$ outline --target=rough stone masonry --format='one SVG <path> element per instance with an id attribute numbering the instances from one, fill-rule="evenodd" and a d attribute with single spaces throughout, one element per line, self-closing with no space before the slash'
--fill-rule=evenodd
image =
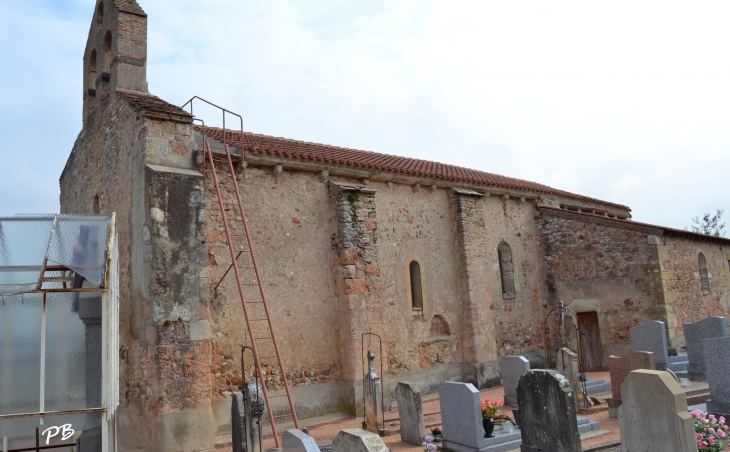
<path id="1" fill-rule="evenodd" d="M 398 381 L 410 381 L 421 393 L 434 393 L 442 381 L 465 381 L 482 388 L 499 383 L 499 359 L 519 354 L 537 365 L 546 361 L 541 324 L 546 314 L 561 300 L 578 314 L 597 314 L 594 332 L 603 349 L 591 362 L 606 364 L 608 356 L 630 352 L 630 328 L 651 319 L 665 322 L 670 347 L 684 345 L 682 325 L 711 316 L 727 316 L 730 309 L 730 240 L 633 222 L 629 207 L 531 182 L 449 165 L 287 139 L 208 128 L 207 138 L 235 146 L 235 176 L 221 176 L 224 188 L 240 187 L 246 213 L 298 414 L 303 418 L 340 410 L 355 413 L 362 405 L 362 333 L 373 332 L 382 338 L 385 394 L 392 400 Z M 211 449 L 230 433 L 230 398 L 251 376 L 250 358 L 241 372 L 241 347 L 250 343 L 239 298 L 229 275 L 218 285 L 231 260 L 221 229 L 220 204 L 200 155 L 201 129 L 187 112 L 149 93 L 147 81 L 147 14 L 135 0 L 96 0 L 82 61 L 83 125 L 60 178 L 62 213 L 116 213 L 120 248 L 120 406 L 117 412 L 118 443 L 121 450 L 186 451 Z M 281 381 L 267 365 L 262 376 L 269 390 L 281 392 Z M 210 99 L 230 107 L 225 99 Z"/>

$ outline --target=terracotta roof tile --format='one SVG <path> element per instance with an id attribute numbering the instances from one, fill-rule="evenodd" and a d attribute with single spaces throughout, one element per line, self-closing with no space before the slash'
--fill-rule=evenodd
<path id="1" fill-rule="evenodd" d="M 190 117 L 189 113 L 179 107 L 169 103 L 154 95 L 136 92 L 117 90 L 119 96 L 126 99 L 142 110 L 150 111 L 175 115 L 180 116 Z"/>
<path id="2" fill-rule="evenodd" d="M 508 189 L 523 190 L 531 192 L 549 194 L 591 203 L 599 204 L 626 211 L 630 211 L 629 207 L 592 198 L 552 188 L 542 184 L 461 167 L 441 163 L 327 145 L 243 132 L 243 145 L 245 151 L 289 158 L 345 165 L 383 171 L 389 171 L 428 178 L 441 179 Z M 239 145 L 239 132 L 227 130 L 224 137 L 224 130 L 217 128 L 207 127 L 206 134 L 220 141 L 224 141 L 232 145 Z M 202 126 L 194 125 L 195 131 L 202 132 Z"/>
<path id="3" fill-rule="evenodd" d="M 114 4 L 119 11 L 135 14 L 143 16 L 147 16 L 145 12 L 137 2 L 136 0 L 113 0 Z"/>

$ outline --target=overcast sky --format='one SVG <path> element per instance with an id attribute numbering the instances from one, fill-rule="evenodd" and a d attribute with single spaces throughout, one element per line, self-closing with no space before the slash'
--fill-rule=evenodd
<path id="1" fill-rule="evenodd" d="M 691 217 L 730 206 L 730 178 L 730 2 L 620 2 L 354 1 L 138 0 L 149 16 L 148 80 L 150 92 L 178 105 L 197 94 L 242 114 L 248 131 L 444 162 L 543 183 L 557 188 L 631 206 L 634 220 L 681 228 L 691 225 Z M 95 0 L 0 0 L 0 215 L 58 211 L 58 179 L 81 126 L 83 53 Z"/>

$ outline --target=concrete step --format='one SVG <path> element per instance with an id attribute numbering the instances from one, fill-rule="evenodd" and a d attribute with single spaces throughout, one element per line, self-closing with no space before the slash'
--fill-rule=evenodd
<path id="1" fill-rule="evenodd" d="M 603 380 L 587 379 L 586 384 L 586 394 L 590 395 L 608 392 L 611 392 L 612 388 L 611 387 L 611 383 Z"/>
<path id="2" fill-rule="evenodd" d="M 674 362 L 670 363 L 669 362 L 667 366 L 669 370 L 671 370 L 677 374 L 680 372 L 686 373 L 687 369 L 688 363 L 687 361 L 680 361 L 678 362 Z"/>
<path id="3" fill-rule="evenodd" d="M 580 434 L 592 431 L 600 430 L 600 423 L 596 421 L 593 421 L 589 419 L 584 417 L 579 416 L 577 417 L 578 425 L 578 430 Z"/>
<path id="4" fill-rule="evenodd" d="M 687 354 L 685 353 L 681 353 L 676 356 L 669 356 L 668 359 L 668 364 L 673 363 L 680 362 L 684 362 L 688 361 Z"/>

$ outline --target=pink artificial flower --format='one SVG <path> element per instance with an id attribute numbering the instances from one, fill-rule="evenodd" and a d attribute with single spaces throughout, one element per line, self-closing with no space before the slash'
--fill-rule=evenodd
<path id="1" fill-rule="evenodd" d="M 725 431 L 721 429 L 717 431 L 717 433 L 720 438 L 724 438 L 726 435 Z"/>
<path id="2" fill-rule="evenodd" d="M 730 426 L 726 425 L 724 425 L 723 428 L 726 432 L 727 431 L 730 429 Z"/>
<path id="3" fill-rule="evenodd" d="M 725 423 L 725 419 L 722 415 L 719 419 L 718 423 L 721 425 L 724 425 Z"/>
<path id="4" fill-rule="evenodd" d="M 708 430 L 708 431 L 710 434 L 714 434 L 715 433 L 715 429 L 711 427 Z"/>
<path id="5" fill-rule="evenodd" d="M 696 438 L 697 441 L 701 441 L 703 439 L 703 435 L 701 433 L 697 433 Z"/>
<path id="6" fill-rule="evenodd" d="M 707 439 L 709 440 L 708 441 L 710 445 L 714 445 L 715 443 L 715 439 L 711 437 Z"/>
<path id="7" fill-rule="evenodd" d="M 430 452 L 435 452 L 437 450 L 437 446 L 431 443 L 430 442 L 427 446 L 427 447 Z"/>
<path id="8" fill-rule="evenodd" d="M 699 448 L 701 449 L 705 449 L 708 444 L 707 442 L 703 441 L 699 443 Z"/>
<path id="9" fill-rule="evenodd" d="M 690 415 L 694 417 L 699 417 L 701 413 L 701 411 L 699 410 L 694 410 L 690 412 Z"/>
<path id="10" fill-rule="evenodd" d="M 703 418 L 700 420 L 701 424 L 707 424 L 709 422 L 708 419 L 704 418 Z"/>

